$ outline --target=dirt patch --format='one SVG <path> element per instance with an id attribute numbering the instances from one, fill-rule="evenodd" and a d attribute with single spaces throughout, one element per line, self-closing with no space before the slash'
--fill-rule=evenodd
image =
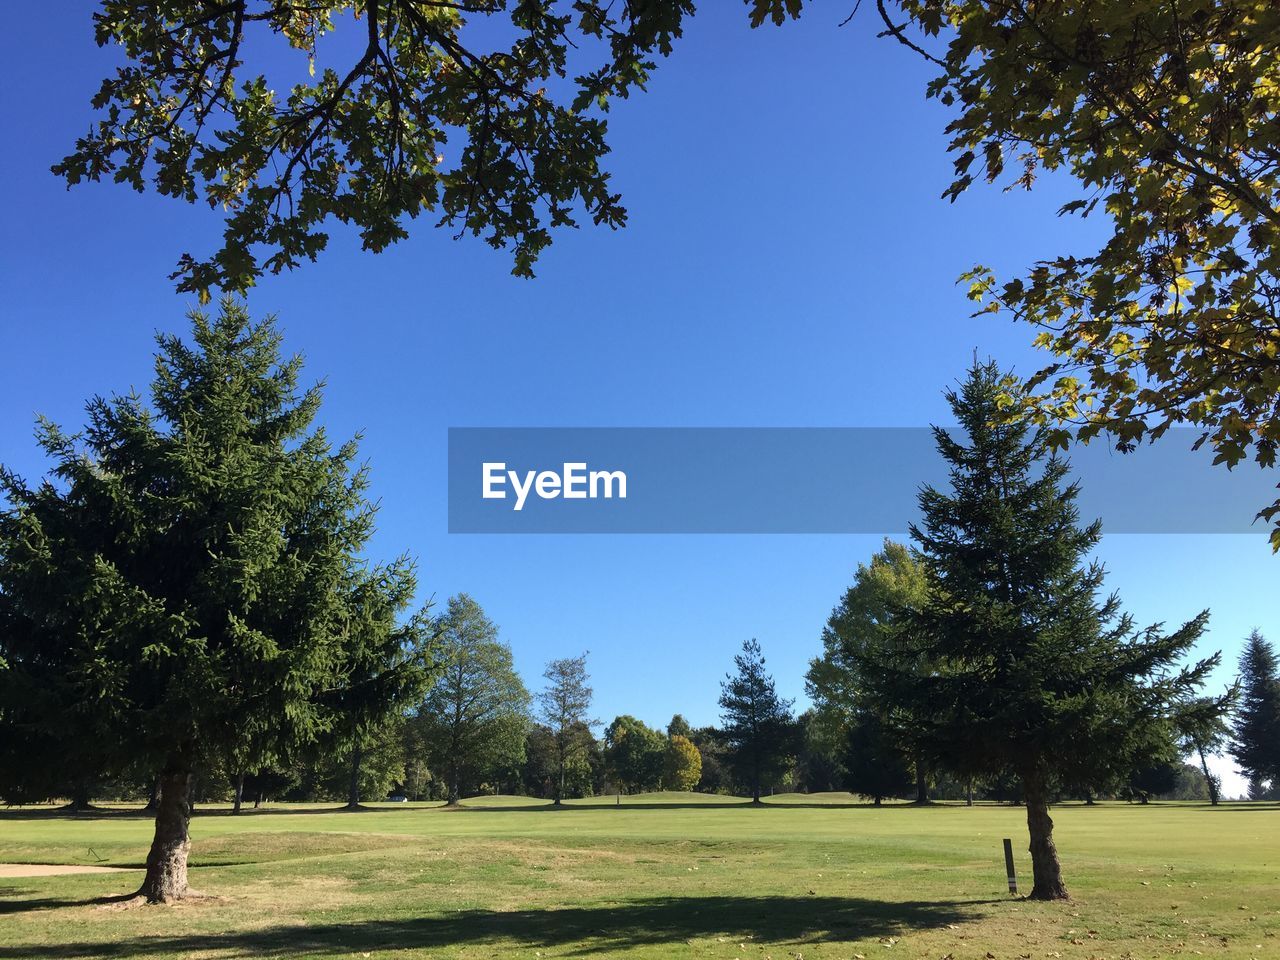
<path id="1" fill-rule="evenodd" d="M 89 865 L 41 864 L 24 864 L 0 863 L 0 877 L 6 878 L 25 877 L 38 877 L 68 874 L 130 872 L 128 868 L 96 866 Z"/>

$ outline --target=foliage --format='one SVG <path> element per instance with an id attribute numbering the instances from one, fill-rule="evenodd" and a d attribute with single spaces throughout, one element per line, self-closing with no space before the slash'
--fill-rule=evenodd
<path id="1" fill-rule="evenodd" d="M 873 555 L 870 564 L 858 564 L 854 580 L 832 612 L 822 634 L 823 652 L 811 661 L 805 684 L 814 702 L 819 725 L 838 729 L 837 740 L 848 741 L 858 723 L 879 749 L 881 741 L 894 740 L 894 757 L 905 751 L 914 755 L 911 739 L 918 726 L 903 708 L 891 711 L 868 690 L 863 665 L 889 656 L 898 660 L 898 668 L 926 675 L 934 666 L 919 658 L 920 645 L 907 642 L 898 635 L 911 628 L 911 616 L 924 606 L 928 589 L 923 566 L 904 545 L 885 537 L 881 551 Z M 882 722 L 874 725 L 860 715 L 868 711 L 880 711 Z M 848 749 L 845 742 L 838 752 L 843 755 Z"/>
<path id="2" fill-rule="evenodd" d="M 691 791 L 696 788 L 702 776 L 702 758 L 698 749 L 687 736 L 675 734 L 670 736 L 666 744 L 662 782 L 664 789 L 675 791 Z"/>
<path id="3" fill-rule="evenodd" d="M 656 790 L 662 785 L 667 739 L 661 732 L 653 729 L 632 716 L 624 715 L 616 718 L 606 727 L 604 754 L 608 774 L 620 791 L 629 793 Z"/>
<path id="4" fill-rule="evenodd" d="M 582 724 L 576 731 L 578 749 L 567 756 L 562 770 L 560 763 L 559 742 L 554 732 L 546 725 L 535 723 L 530 726 L 526 740 L 525 761 L 522 766 L 521 777 L 523 792 L 531 796 L 554 799 L 558 796 L 566 798 L 589 797 L 602 792 L 604 765 L 599 745 L 589 728 Z M 563 771 L 563 788 L 561 777 Z"/>
<path id="5" fill-rule="evenodd" d="M 1056 423 L 1052 443 L 1066 443 L 1070 424 L 1083 441 L 1107 430 L 1124 450 L 1181 422 L 1198 426 L 1221 464 L 1233 465 L 1252 454 L 1262 465 L 1274 465 L 1280 429 L 1280 123 L 1280 7 L 1266 0 L 1207 0 L 1037 4 L 900 0 L 899 7 L 922 35 L 916 44 L 898 23 L 894 34 L 941 68 L 927 92 L 958 111 L 948 128 L 956 178 L 944 195 L 954 199 L 975 180 L 998 181 L 1010 167 L 1009 186 L 1030 188 L 1040 173 L 1063 171 L 1079 182 L 1080 192 L 1059 213 L 1105 218 L 1106 240 L 1093 254 L 1061 256 L 1037 263 L 1027 276 L 1001 282 L 984 266 L 966 275 L 984 312 L 1004 310 L 1040 329 L 1035 343 L 1058 357 L 1029 380 L 1035 391 L 1022 398 L 1044 422 Z M 940 34 L 949 38 L 945 51 L 925 51 Z M 1280 521 L 1280 500 L 1260 516 Z M 1280 522 L 1271 540 L 1280 550 Z"/>
<path id="6" fill-rule="evenodd" d="M 686 719 L 682 715 L 677 713 L 672 718 L 667 725 L 666 732 L 669 737 L 682 736 L 688 738 L 692 737 L 693 729 Z"/>
<path id="7" fill-rule="evenodd" d="M 523 760 L 530 696 L 515 669 L 510 647 L 498 638 L 498 630 L 474 599 L 464 593 L 449 599 L 446 611 L 435 625 L 439 635 L 435 653 L 439 674 L 412 718 L 427 765 L 444 776 L 449 800 L 456 803 L 467 792 L 499 770 L 519 766 Z"/>
<path id="8" fill-rule="evenodd" d="M 280 359 L 280 336 L 271 322 L 252 325 L 243 307 L 227 299 L 216 319 L 192 313 L 192 343 L 161 334 L 149 405 L 137 393 L 90 401 L 85 433 L 73 435 L 42 419 L 38 442 L 54 464 L 50 478 L 34 488 L 6 470 L 0 482 L 11 507 L 0 516 L 0 692 L 5 742 L 75 744 L 76 753 L 94 756 L 92 769 L 165 774 L 171 817 L 156 820 L 172 827 L 174 896 L 185 888 L 185 811 L 192 775 L 234 756 L 248 768 L 265 765 L 332 731 L 348 704 L 367 697 L 368 720 L 419 674 L 417 620 L 394 627 L 414 591 L 414 570 L 407 562 L 369 568 L 359 557 L 373 530 L 373 506 L 366 500 L 367 470 L 355 467 L 355 442 L 333 448 L 322 430 L 309 429 L 321 402 L 318 389 L 298 390 L 300 361 Z M 68 753 L 27 751 L 22 766 L 3 765 L 10 785 L 41 781 Z"/>
<path id="9" fill-rule="evenodd" d="M 553 737 L 556 763 L 555 800 L 558 805 L 565 796 L 565 790 L 569 769 L 578 759 L 587 756 L 594 739 L 589 732 L 594 722 L 588 715 L 593 695 L 586 669 L 587 652 L 577 657 L 556 659 L 548 663 L 543 675 L 547 685 L 538 695 L 537 702 L 540 715 Z"/>
<path id="10" fill-rule="evenodd" d="M 1255 629 L 1246 641 L 1240 660 L 1241 695 L 1232 729 L 1229 750 L 1246 779 L 1259 783 L 1271 782 L 1273 786 L 1280 782 L 1280 670 L 1273 646 Z"/>
<path id="11" fill-rule="evenodd" d="M 760 644 L 754 638 L 745 642 L 741 653 L 734 657 L 736 672 L 728 675 L 721 685 L 720 703 L 722 720 L 720 734 L 728 750 L 729 759 L 739 782 L 750 787 L 753 800 L 759 803 L 762 785 L 783 775 L 796 748 L 797 733 L 791 713 L 792 701 L 778 697 L 773 678 L 766 670 Z"/>
<path id="12" fill-rule="evenodd" d="M 883 799 L 904 795 L 914 783 L 911 763 L 899 740 L 887 726 L 880 711 L 865 709 L 857 712 L 851 719 L 847 728 L 847 743 L 843 760 L 846 787 L 852 792 L 872 799 L 878 807 Z"/>
<path id="13" fill-rule="evenodd" d="M 1180 708 L 1193 695 L 1218 658 L 1176 667 L 1205 629 L 1207 611 L 1168 635 L 1155 626 L 1138 631 L 1115 595 L 1099 600 L 1105 571 L 1086 559 L 1101 538 L 1100 523 L 1078 526 L 1077 486 L 1064 484 L 1068 465 L 1050 455 L 1045 429 L 1003 416 L 1002 396 L 1011 384 L 993 363 L 975 364 L 960 389 L 946 395 L 966 438 L 935 428 L 937 448 L 950 467 L 951 491 L 925 487 L 919 495 L 923 524 L 911 528 L 929 583 L 928 600 L 901 640 L 920 649 L 881 658 L 871 668 L 878 701 L 893 704 L 913 718 L 918 746 L 939 765 L 965 776 L 1017 773 L 1026 799 L 1035 877 L 1034 897 L 1064 897 L 1046 804 L 1053 781 L 1085 783 L 1133 768 L 1171 740 Z M 911 666 L 920 658 L 939 667 L 923 676 Z"/>
<path id="14" fill-rule="evenodd" d="M 181 289 L 206 295 L 213 286 L 243 293 L 262 273 L 278 273 L 324 250 L 331 220 L 356 227 L 363 247 L 377 252 L 407 236 L 407 222 L 425 213 L 458 232 L 482 236 L 493 248 L 513 247 L 515 274 L 529 276 L 554 227 L 571 226 L 580 213 L 610 228 L 622 225 L 627 215 L 599 162 L 607 152 L 605 115 L 612 101 L 644 86 L 658 56 L 667 56 L 693 8 L 690 0 L 663 0 L 619 7 L 594 0 L 400 2 L 396 0 L 327 0 L 303 7 L 289 0 L 232 0 L 214 5 L 193 0 L 102 0 L 94 21 L 97 44 L 119 48 L 125 65 L 103 83 L 91 101 L 99 120 L 53 170 L 70 184 L 104 178 L 226 211 L 222 248 L 205 259 L 184 252 L 173 275 Z"/>

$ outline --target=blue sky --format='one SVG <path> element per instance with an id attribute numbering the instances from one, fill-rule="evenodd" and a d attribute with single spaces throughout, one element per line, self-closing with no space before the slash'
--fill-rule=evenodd
<path id="1" fill-rule="evenodd" d="M 254 314 L 277 313 L 289 348 L 305 354 L 309 376 L 328 380 L 323 421 L 339 437 L 361 430 L 382 511 L 373 553 L 386 557 L 407 549 L 420 558 L 424 595 L 469 591 L 501 626 L 531 687 L 549 658 L 590 650 L 599 718 L 627 712 L 657 724 L 682 711 L 695 725 L 715 721 L 719 680 L 744 639 L 758 636 L 783 693 L 803 699 L 803 673 L 831 607 L 878 536 L 451 536 L 446 533 L 445 434 L 449 426 L 913 426 L 949 420 L 941 389 L 962 374 L 975 349 L 1025 373 L 1037 367 L 1029 331 L 1003 319 L 973 319 L 955 277 L 977 261 L 1012 274 L 1040 256 L 1088 248 L 1097 226 L 1054 217 L 1070 186 L 1045 180 L 1030 195 L 976 187 L 953 206 L 937 198 L 950 181 L 942 107 L 922 97 L 927 70 L 862 16 L 840 29 L 841 10 L 816 8 L 797 24 L 751 31 L 739 4 L 706 5 L 646 93 L 614 108 L 608 164 L 632 214 L 626 230 L 563 232 L 530 282 L 510 277 L 508 256 L 420 224 L 411 240 L 375 257 L 339 230 L 318 263 L 260 284 L 249 300 Z M 80 423 L 85 398 L 148 383 L 154 330 L 180 330 L 193 303 L 166 279 L 179 253 L 211 251 L 222 226 L 214 212 L 107 183 L 67 191 L 48 171 L 90 123 L 88 100 L 114 60 L 93 45 L 89 2 L 15 10 L 0 41 L 8 70 L 0 101 L 9 148 L 0 154 L 6 215 L 0 229 L 0 460 L 30 477 L 42 470 L 31 436 L 37 411 L 69 426 Z M 1219 685 L 1229 682 L 1242 637 L 1254 626 L 1280 640 L 1275 559 L 1262 534 L 1246 536 L 1111 536 L 1100 547 L 1115 587 L 1140 621 L 1180 621 L 1209 606 L 1214 614 L 1202 649 L 1225 652 Z"/>

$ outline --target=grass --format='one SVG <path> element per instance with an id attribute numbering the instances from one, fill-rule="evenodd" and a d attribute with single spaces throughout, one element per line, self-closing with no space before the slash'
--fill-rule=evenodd
<path id="1" fill-rule="evenodd" d="M 518 797 L 476 799 L 456 811 L 429 804 L 388 805 L 357 814 L 316 806 L 280 806 L 235 818 L 208 807 L 193 821 L 192 885 L 211 897 L 171 907 L 108 909 L 94 900 L 132 890 L 136 878 L 126 873 L 0 879 L 0 960 L 70 960 L 74 958 L 368 958 L 383 960 L 600 957 L 633 960 L 854 960 L 861 958 L 1093 958 L 1280 958 L 1280 810 L 1272 804 L 1063 805 L 1054 810 L 1066 878 L 1075 899 L 1067 904 L 1036 904 L 1006 896 L 1000 838 L 1012 837 L 1019 852 L 1026 846 L 1021 810 L 991 805 L 869 808 L 844 795 L 774 797 L 761 809 L 731 798 L 663 794 L 572 802 L 563 809 Z M 142 864 L 152 824 L 129 809 L 111 809 L 81 817 L 22 810 L 0 812 L 0 862 Z M 1019 876 L 1029 880 L 1029 859 L 1019 854 Z"/>

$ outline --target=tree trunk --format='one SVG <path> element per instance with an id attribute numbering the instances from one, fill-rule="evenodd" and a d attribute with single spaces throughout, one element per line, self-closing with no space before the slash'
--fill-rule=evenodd
<path id="1" fill-rule="evenodd" d="M 873 798 L 873 805 L 876 807 L 880 807 L 882 803 L 882 798 L 878 796 Z"/>
<path id="2" fill-rule="evenodd" d="M 139 895 L 154 903 L 171 903 L 188 895 L 187 866 L 190 843 L 189 835 L 190 805 L 193 776 L 190 770 L 169 766 L 159 779 L 160 789 L 153 840 L 146 862 L 146 875 Z"/>
<path id="3" fill-rule="evenodd" d="M 160 778 L 157 777 L 153 779 L 150 795 L 147 803 L 144 808 L 144 812 L 155 814 L 159 807 L 160 785 Z"/>
<path id="4" fill-rule="evenodd" d="M 969 779 L 966 787 L 966 806 L 971 807 L 973 806 L 973 783 L 972 779 Z"/>
<path id="5" fill-rule="evenodd" d="M 565 790 L 567 758 L 567 751 L 562 745 L 558 751 L 558 780 L 555 789 L 554 806 L 559 807 L 562 805 L 562 801 Z"/>
<path id="6" fill-rule="evenodd" d="M 1053 837 L 1053 822 L 1049 814 L 1047 786 L 1037 776 L 1024 779 L 1024 793 L 1030 842 L 1029 846 L 1033 867 L 1033 888 L 1029 899 L 1042 900 L 1069 899 L 1068 891 L 1062 879 L 1059 859 Z"/>
<path id="7" fill-rule="evenodd" d="M 347 809 L 356 810 L 360 808 L 360 773 L 363 756 L 362 746 L 357 745 L 353 747 L 349 780 Z"/>
<path id="8" fill-rule="evenodd" d="M 916 797 L 914 803 L 922 805 L 930 803 L 929 797 L 927 778 L 925 769 L 922 763 L 918 762 L 915 765 L 916 789 Z"/>
<path id="9" fill-rule="evenodd" d="M 1208 791 L 1210 796 L 1211 805 L 1218 805 L 1220 798 L 1219 781 L 1209 770 L 1204 750 L 1201 746 L 1197 744 L 1197 749 L 1203 773 L 1206 779 Z"/>
<path id="10" fill-rule="evenodd" d="M 235 775 L 234 788 L 233 815 L 237 815 L 241 813 L 243 799 L 245 775 L 242 771 Z"/>

